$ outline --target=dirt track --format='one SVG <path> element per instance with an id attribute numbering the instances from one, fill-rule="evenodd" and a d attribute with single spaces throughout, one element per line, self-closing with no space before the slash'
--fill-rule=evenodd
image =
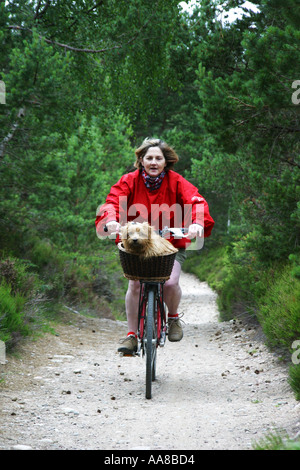
<path id="1" fill-rule="evenodd" d="M 66 322 L 56 328 L 58 335 L 47 335 L 35 342 L 27 342 L 20 358 L 11 358 L 0 370 L 5 380 L 0 386 L 0 449 L 87 449 L 124 450 L 143 449 L 156 450 L 251 449 L 253 444 L 270 432 L 285 429 L 292 438 L 300 431 L 300 407 L 287 383 L 287 366 L 279 362 L 260 341 L 257 331 L 233 322 L 219 323 L 214 294 L 205 283 L 201 283 L 191 275 L 183 273 L 181 283 L 183 294 L 181 309 L 184 314 L 184 339 L 179 343 L 168 343 L 158 351 L 157 381 L 153 384 L 153 400 L 145 400 L 145 361 L 141 358 L 120 357 L 116 352 L 118 340 L 126 333 L 126 324 L 106 319 L 94 319 L 66 312 Z"/>

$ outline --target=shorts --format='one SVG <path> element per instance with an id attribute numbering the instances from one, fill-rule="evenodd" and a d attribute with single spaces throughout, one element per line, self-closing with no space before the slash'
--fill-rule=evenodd
<path id="1" fill-rule="evenodd" d="M 181 266 L 182 266 L 182 265 L 186 258 L 186 251 L 183 247 L 181 250 L 180 248 L 176 254 L 175 259 L 175 260 L 179 262 Z"/>

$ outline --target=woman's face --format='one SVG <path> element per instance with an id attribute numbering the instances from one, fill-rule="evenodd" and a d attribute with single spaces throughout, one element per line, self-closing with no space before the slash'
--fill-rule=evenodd
<path id="1" fill-rule="evenodd" d="M 142 159 L 142 165 L 144 168 L 147 174 L 152 177 L 157 177 L 163 171 L 167 164 L 164 156 L 162 150 L 158 147 L 150 147 Z"/>

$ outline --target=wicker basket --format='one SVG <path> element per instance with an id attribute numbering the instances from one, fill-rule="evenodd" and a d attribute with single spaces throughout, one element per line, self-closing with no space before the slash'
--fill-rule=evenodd
<path id="1" fill-rule="evenodd" d="M 126 252 L 121 242 L 118 245 L 121 264 L 124 272 L 125 277 L 131 280 L 159 281 L 164 281 L 169 279 L 172 271 L 175 259 L 176 253 L 167 254 L 162 256 L 153 257 L 144 259 L 137 255 Z"/>

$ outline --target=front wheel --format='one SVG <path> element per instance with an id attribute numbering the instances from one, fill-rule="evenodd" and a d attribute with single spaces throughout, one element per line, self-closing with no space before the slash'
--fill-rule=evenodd
<path id="1" fill-rule="evenodd" d="M 149 399 L 152 397 L 152 381 L 155 380 L 156 372 L 156 363 L 157 343 L 155 319 L 155 294 L 154 290 L 149 290 L 148 299 L 147 323 L 146 328 L 146 398 Z"/>

